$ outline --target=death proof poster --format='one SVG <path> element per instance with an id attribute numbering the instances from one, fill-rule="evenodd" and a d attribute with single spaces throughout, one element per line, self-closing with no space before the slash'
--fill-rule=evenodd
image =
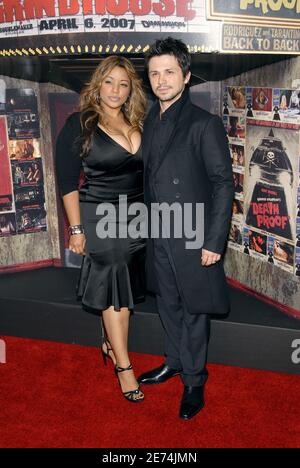
<path id="1" fill-rule="evenodd" d="M 244 211 L 246 225 L 267 234 L 273 235 L 287 241 L 294 242 L 296 232 L 295 219 L 298 179 L 299 125 L 286 123 L 247 119 L 247 134 L 246 138 L 247 152 L 247 158 L 245 166 L 245 180 Z"/>

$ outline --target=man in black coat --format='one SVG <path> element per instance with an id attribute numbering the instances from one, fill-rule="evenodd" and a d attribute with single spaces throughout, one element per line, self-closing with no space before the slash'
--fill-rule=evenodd
<path id="1" fill-rule="evenodd" d="M 158 309 L 166 334 L 165 348 L 166 360 L 161 366 L 140 376 L 138 380 L 143 384 L 161 383 L 178 374 L 182 377 L 184 388 L 179 414 L 182 419 L 190 419 L 204 407 L 204 387 L 208 374 L 206 368 L 207 351 L 210 329 L 210 314 L 226 314 L 229 308 L 228 291 L 221 256 L 224 250 L 230 224 L 233 193 L 233 180 L 230 154 L 226 135 L 221 119 L 192 104 L 186 87 L 190 78 L 190 55 L 185 44 L 172 38 L 156 41 L 146 56 L 146 65 L 152 89 L 158 100 L 151 109 L 145 122 L 142 145 L 144 162 L 145 178 L 144 182 L 145 200 L 148 210 L 155 206 L 152 215 L 160 204 L 172 205 L 174 218 L 183 215 L 182 219 L 191 221 L 191 213 L 186 207 L 196 210 L 196 222 L 179 236 L 169 233 L 162 210 L 152 223 L 151 228 L 157 227 L 157 218 L 164 234 L 158 238 L 149 238 L 147 261 L 148 281 L 156 295 Z M 197 239 L 189 243 L 192 231 Z M 199 245 L 200 237 L 204 242 Z"/>

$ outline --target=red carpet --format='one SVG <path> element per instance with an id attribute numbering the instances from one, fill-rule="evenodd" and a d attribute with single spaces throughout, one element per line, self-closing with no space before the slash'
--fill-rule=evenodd
<path id="1" fill-rule="evenodd" d="M 103 369 L 100 353 L 96 348 L 25 339 L 6 337 L 7 364 L 0 364 L 0 392 L 1 398 L 0 447 L 73 447 L 132 448 L 143 447 L 148 448 L 245 447 L 300 447 L 300 379 L 296 376 L 216 365 L 209 365 L 210 376 L 206 389 L 206 408 L 191 421 L 181 421 L 177 415 L 183 385 L 178 377 L 162 385 L 144 388 L 146 397 L 144 403 L 134 405 L 125 401 L 122 396 L 111 366 Z M 132 359 L 137 374 L 161 363 L 161 357 L 131 353 Z"/>

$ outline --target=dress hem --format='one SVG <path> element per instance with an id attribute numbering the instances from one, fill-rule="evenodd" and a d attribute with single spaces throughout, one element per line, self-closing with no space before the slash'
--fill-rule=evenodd
<path id="1" fill-rule="evenodd" d="M 111 307 L 115 307 L 114 308 L 117 312 L 121 312 L 121 308 L 127 308 L 131 311 L 133 312 L 134 310 L 135 305 L 141 303 L 145 301 L 145 296 L 141 296 L 134 299 L 134 303 L 129 305 L 128 304 L 124 305 L 119 306 L 121 307 L 116 308 L 113 304 L 102 306 L 97 306 L 97 308 L 94 306 L 87 303 L 82 302 L 82 300 L 81 296 L 77 296 L 77 301 L 81 301 L 82 305 L 82 308 L 87 312 L 101 315 L 103 311 Z"/>

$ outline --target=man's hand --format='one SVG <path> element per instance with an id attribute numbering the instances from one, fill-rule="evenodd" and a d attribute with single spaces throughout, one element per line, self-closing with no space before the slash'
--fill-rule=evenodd
<path id="1" fill-rule="evenodd" d="M 204 249 L 202 249 L 202 255 L 201 260 L 202 266 L 209 266 L 219 261 L 221 257 L 221 255 Z"/>
<path id="2" fill-rule="evenodd" d="M 75 234 L 70 236 L 69 245 L 69 249 L 73 252 L 81 255 L 85 255 L 85 247 L 86 239 L 84 234 Z"/>

